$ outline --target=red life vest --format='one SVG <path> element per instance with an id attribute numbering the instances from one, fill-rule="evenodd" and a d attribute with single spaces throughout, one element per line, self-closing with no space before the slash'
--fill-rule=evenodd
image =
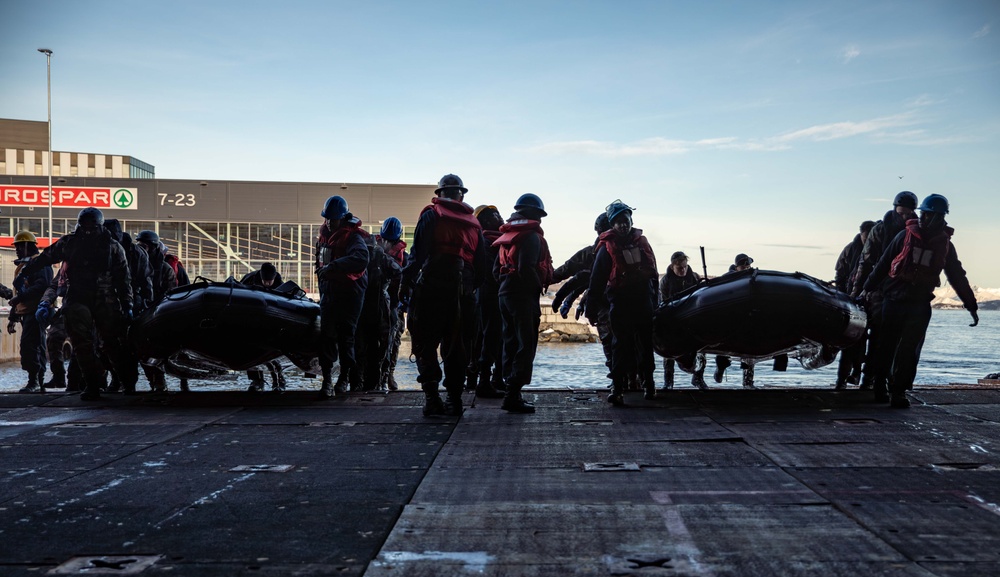
<path id="1" fill-rule="evenodd" d="M 329 251 L 329 261 L 321 262 L 320 266 L 327 264 L 346 255 L 348 243 L 353 234 L 360 234 L 363 240 L 370 236 L 368 232 L 361 228 L 361 223 L 360 219 L 355 218 L 344 223 L 338 228 L 332 231 L 324 224 L 321 228 L 319 238 L 317 242 L 317 252 L 321 253 L 324 248 Z M 365 275 L 367 268 L 356 272 L 346 273 L 338 273 L 352 281 L 356 281 Z"/>
<path id="2" fill-rule="evenodd" d="M 434 228 L 434 251 L 439 254 L 444 254 L 457 256 L 471 266 L 474 260 L 474 255 L 478 245 L 479 234 L 482 229 L 480 224 L 473 214 L 474 210 L 470 205 L 460 201 L 439 197 L 432 199 L 432 204 L 423 210 L 432 210 L 438 218 Z"/>
<path id="3" fill-rule="evenodd" d="M 164 261 L 168 263 L 174 271 L 175 277 L 178 275 L 179 268 L 181 264 L 179 258 L 172 254 L 168 254 L 164 256 Z"/>
<path id="4" fill-rule="evenodd" d="M 391 245 L 385 252 L 401 266 L 405 265 L 404 258 L 405 254 L 404 250 L 407 245 L 404 241 L 400 240 Z"/>
<path id="5" fill-rule="evenodd" d="M 616 288 L 639 281 L 647 281 L 657 277 L 655 257 L 647 239 L 643 236 L 641 230 L 633 228 L 629 235 L 623 238 L 612 229 L 601 234 L 598 239 L 597 248 L 604 246 L 610 257 L 612 264 L 608 284 L 609 288 Z"/>
<path id="6" fill-rule="evenodd" d="M 932 286 L 940 286 L 940 274 L 944 268 L 950 245 L 950 239 L 954 232 L 952 228 L 947 226 L 939 233 L 929 238 L 921 230 L 917 219 L 907 220 L 902 251 L 892 260 L 889 276 L 913 283 L 928 284 Z"/>
<path id="7" fill-rule="evenodd" d="M 501 234 L 491 245 L 499 248 L 498 257 L 500 261 L 502 274 L 509 274 L 517 272 L 518 256 L 520 244 L 525 237 L 533 233 L 537 233 L 540 241 L 539 259 L 537 263 L 539 278 L 542 282 L 543 287 L 547 287 L 552 281 L 553 271 L 552 260 L 539 220 L 517 219 L 502 225 L 500 229 Z"/>

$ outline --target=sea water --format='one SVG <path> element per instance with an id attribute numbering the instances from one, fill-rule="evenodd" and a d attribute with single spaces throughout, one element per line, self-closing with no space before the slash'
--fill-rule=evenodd
<path id="1" fill-rule="evenodd" d="M 1000 372 L 1000 311 L 980 311 L 980 326 L 969 328 L 970 314 L 963 310 L 934 310 L 927 334 L 916 378 L 916 385 L 946 386 L 952 383 L 973 384 L 988 374 Z M 561 389 L 591 389 L 608 387 L 609 382 L 600 343 L 539 343 L 530 388 Z M 806 370 L 791 359 L 786 372 L 773 371 L 771 361 L 764 361 L 756 366 L 755 385 L 764 388 L 832 388 L 837 374 L 837 362 L 815 370 Z M 244 372 L 233 372 L 216 380 L 191 380 L 191 390 L 240 390 L 250 384 Z M 416 367 L 410 356 L 409 341 L 403 340 L 396 372 L 397 381 L 403 390 L 417 390 Z M 0 365 L 0 392 L 13 392 L 25 384 L 25 374 L 16 362 Z M 714 359 L 709 355 L 706 379 L 711 387 L 739 388 L 743 385 L 738 363 L 728 369 L 722 384 L 713 382 Z M 291 390 L 319 389 L 319 378 L 305 378 L 302 372 L 286 361 L 286 373 Z M 690 387 L 690 376 L 677 369 L 675 376 L 675 388 Z M 659 388 L 663 383 L 662 358 L 656 357 L 656 372 L 654 377 Z M 177 378 L 167 377 L 170 390 L 177 391 Z M 138 390 L 149 390 L 145 378 L 141 376 Z"/>

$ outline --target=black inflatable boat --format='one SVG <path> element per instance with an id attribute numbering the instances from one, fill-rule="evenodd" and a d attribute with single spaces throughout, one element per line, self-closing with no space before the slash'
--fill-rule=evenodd
<path id="1" fill-rule="evenodd" d="M 211 282 L 204 279 L 169 291 L 161 301 L 134 321 L 130 329 L 130 337 L 144 363 L 162 366 L 166 372 L 182 377 L 197 377 L 233 370 L 246 370 L 284 355 L 306 372 L 315 371 L 320 331 L 320 306 L 306 296 L 295 283 L 287 282 L 274 289 L 244 286 L 231 278 L 224 282 Z"/>
<path id="2" fill-rule="evenodd" d="M 838 351 L 855 343 L 865 334 L 866 313 L 846 295 L 835 290 L 822 281 L 805 274 L 750 269 L 724 275 L 692 287 L 659 306 L 654 315 L 654 350 L 663 357 L 682 358 L 701 352 L 734 356 L 751 362 L 786 354 L 797 359 L 807 368 L 817 368 L 831 362 Z"/>

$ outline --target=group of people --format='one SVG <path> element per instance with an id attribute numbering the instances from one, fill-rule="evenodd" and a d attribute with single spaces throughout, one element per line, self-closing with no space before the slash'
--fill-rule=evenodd
<path id="1" fill-rule="evenodd" d="M 21 324 L 20 352 L 22 368 L 28 373 L 28 381 L 20 392 L 43 392 L 47 388 L 66 388 L 71 391 L 79 390 L 83 400 L 99 400 L 101 390 L 118 390 L 134 394 L 138 376 L 139 360 L 127 340 L 128 323 L 172 288 L 189 282 L 182 262 L 169 252 L 154 231 L 144 230 L 133 240 L 116 219 L 106 219 L 99 209 L 88 207 L 80 212 L 74 232 L 61 237 L 40 253 L 35 235 L 23 230 L 14 237 L 17 266 L 12 288 L 0 285 L 0 297 L 7 298 L 11 309 L 7 332 L 16 333 L 16 324 Z M 164 373 L 159 367 L 142 365 L 153 390 L 165 388 Z M 64 353 L 67 342 L 71 344 L 72 354 L 67 368 Z M 52 377 L 47 383 L 44 379 L 47 367 L 51 369 Z M 53 274 L 53 265 L 61 267 Z"/>
<path id="2" fill-rule="evenodd" d="M 931 194 L 920 201 L 912 191 L 902 191 L 895 196 L 892 207 L 878 222 L 864 221 L 852 242 L 845 247 L 837 260 L 835 282 L 836 288 L 863 303 L 868 314 L 867 339 L 842 352 L 836 384 L 836 389 L 844 389 L 850 383 L 859 385 L 861 389 L 873 391 L 875 400 L 897 408 L 910 407 L 906 392 L 912 388 L 926 332 L 931 316 L 931 303 L 942 272 L 972 317 L 974 327 L 979 323 L 977 300 L 951 240 L 954 230 L 945 220 L 950 208 L 947 198 L 939 194 Z"/>
<path id="3" fill-rule="evenodd" d="M 426 416 L 463 414 L 462 392 L 473 389 L 477 396 L 503 398 L 501 409 L 511 413 L 533 413 L 536 409 L 520 393 L 531 381 L 541 315 L 539 297 L 553 284 L 566 281 L 551 305 L 566 317 L 575 298 L 582 297 L 577 313 L 595 325 L 608 362 L 612 405 L 623 405 L 626 390 L 642 390 L 646 399 L 655 398 L 652 318 L 656 305 L 701 282 L 683 251 L 674 252 L 661 279 L 649 240 L 633 224 L 633 208 L 616 199 L 595 220 L 596 240 L 555 269 L 540 223 L 547 214 L 541 198 L 529 192 L 520 196 L 506 221 L 494 205 L 471 206 L 464 201 L 468 190 L 459 176 L 450 173 L 440 179 L 433 199 L 418 217 L 409 254 L 399 218 L 385 218 L 379 234 L 369 234 L 341 196 L 330 196 L 320 213 L 324 220 L 315 244 L 314 263 L 319 286 L 321 399 L 356 391 L 398 389 L 394 374 L 403 327 L 409 330 Z M 29 378 L 24 393 L 72 386 L 74 368 L 84 400 L 97 399 L 111 373 L 111 388 L 134 393 L 140 364 L 154 390 L 165 390 L 164 372 L 160 366 L 141 364 L 126 338 L 128 323 L 175 287 L 190 282 L 180 262 L 150 229 L 132 239 L 115 219 L 106 220 L 99 209 L 87 208 L 80 212 L 76 229 L 39 253 L 35 236 L 24 230 L 13 239 L 18 258 L 13 290 L 0 284 L 0 294 L 12 306 L 10 332 L 21 322 L 21 360 Z M 918 204 L 913 192 L 900 192 L 881 221 L 864 221 L 858 235 L 842 252 L 836 266 L 836 288 L 864 302 L 868 313 L 868 339 L 842 352 L 836 388 L 855 383 L 896 407 L 910 406 L 905 393 L 912 385 L 930 314 L 930 301 L 942 270 L 978 324 L 977 303 L 950 239 L 953 231 L 947 224 L 948 200 L 934 193 Z M 242 284 L 275 288 L 283 282 L 272 263 L 242 277 Z M 705 390 L 706 355 L 698 353 L 692 371 L 692 385 Z M 267 364 L 275 391 L 286 387 L 281 365 L 276 361 Z M 251 392 L 265 389 L 264 368 L 248 371 Z M 674 359 L 664 359 L 664 389 L 674 385 Z M 729 272 L 750 269 L 754 259 L 739 253 Z M 731 359 L 717 356 L 714 380 L 721 383 Z M 61 355 L 68 339 L 73 351 L 69 379 Z M 753 388 L 753 364 L 743 364 L 743 386 Z M 43 382 L 47 362 L 52 366 L 52 381 Z"/>

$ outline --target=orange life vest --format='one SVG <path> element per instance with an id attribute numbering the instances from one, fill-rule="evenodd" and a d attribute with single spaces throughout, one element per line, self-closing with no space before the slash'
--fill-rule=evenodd
<path id="1" fill-rule="evenodd" d="M 458 256 L 470 266 L 473 264 L 475 252 L 478 247 L 479 234 L 482 229 L 480 224 L 473 214 L 474 210 L 470 205 L 460 201 L 437 197 L 432 200 L 432 204 L 423 210 L 432 210 L 438 218 L 434 228 L 434 251 L 439 254 L 444 254 Z"/>
<path id="2" fill-rule="evenodd" d="M 954 232 L 952 228 L 947 226 L 937 234 L 929 238 L 921 230 L 917 219 L 907 220 L 902 250 L 893 260 L 890 267 L 889 276 L 910 282 L 940 286 L 940 275 L 944 268 L 950 245 L 950 239 Z"/>
<path id="3" fill-rule="evenodd" d="M 519 219 L 502 225 L 500 229 L 501 234 L 491 245 L 499 248 L 498 256 L 501 266 L 501 274 L 511 274 L 517 271 L 520 244 L 525 237 L 534 233 L 538 233 L 540 244 L 539 259 L 537 263 L 539 277 L 544 288 L 552 282 L 553 271 L 552 260 L 539 220 Z"/>

